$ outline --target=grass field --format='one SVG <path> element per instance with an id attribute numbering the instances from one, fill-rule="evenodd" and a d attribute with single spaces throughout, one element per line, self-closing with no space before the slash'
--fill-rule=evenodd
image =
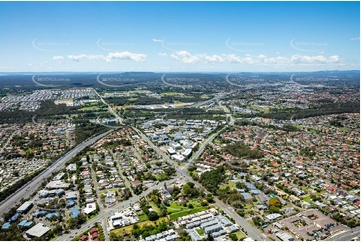
<path id="1" fill-rule="evenodd" d="M 156 204 L 152 201 L 153 202 L 150 202 L 151 207 L 152 205 L 153 210 L 159 214 L 160 212 L 160 210 Z"/>
<path id="2" fill-rule="evenodd" d="M 238 239 L 239 242 L 240 240 L 247 237 L 242 231 L 238 231 L 238 232 L 233 233 L 236 234 L 236 235 Z"/>
<path id="3" fill-rule="evenodd" d="M 149 220 L 148 219 L 148 218 L 146 214 L 141 214 L 143 215 L 139 215 L 138 217 L 141 222 Z"/>
<path id="4" fill-rule="evenodd" d="M 305 197 L 304 196 L 303 200 L 310 203 L 311 201 L 309 196 Z"/>
<path id="5" fill-rule="evenodd" d="M 164 93 L 160 94 L 163 96 L 184 96 L 184 93 L 172 92 L 166 92 Z"/>
<path id="6" fill-rule="evenodd" d="M 220 188 L 221 189 L 225 189 L 228 185 L 230 188 L 230 190 L 234 190 L 232 189 L 236 188 L 236 183 L 232 181 L 230 181 L 226 184 L 223 184 L 219 186 Z"/>
<path id="7" fill-rule="evenodd" d="M 208 207 L 199 207 L 201 208 L 189 209 L 186 211 L 175 213 L 171 214 L 170 216 L 170 220 L 175 220 L 179 218 L 180 217 L 192 214 L 203 211 L 208 209 Z"/>
<path id="8" fill-rule="evenodd" d="M 118 236 L 124 236 L 124 234 L 131 234 L 131 233 L 133 226 L 134 225 L 130 225 L 128 226 L 127 226 L 115 229 L 110 232 L 112 232 L 116 234 Z M 155 226 L 155 221 L 158 224 L 163 221 L 167 222 L 169 221 L 167 217 L 162 217 L 164 218 L 159 218 L 158 220 L 154 221 L 146 221 L 137 223 L 138 226 L 141 227 L 145 226 L 146 225 L 151 225 Z"/>
<path id="9" fill-rule="evenodd" d="M 178 205 L 174 203 L 172 203 L 168 208 L 167 206 L 167 211 L 170 212 L 178 212 L 186 210 L 188 210 L 188 208 L 180 205 Z"/>
<path id="10" fill-rule="evenodd" d="M 195 230 L 197 231 L 197 232 L 200 236 L 204 235 L 204 231 L 200 228 Z"/>

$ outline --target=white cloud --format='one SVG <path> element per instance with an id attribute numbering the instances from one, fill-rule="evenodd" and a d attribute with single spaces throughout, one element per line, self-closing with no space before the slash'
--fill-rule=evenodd
<path id="1" fill-rule="evenodd" d="M 165 53 L 158 53 L 158 56 L 163 57 L 169 56 Z"/>
<path id="2" fill-rule="evenodd" d="M 189 63 L 191 64 L 203 62 L 210 63 L 220 63 L 225 61 L 225 60 L 222 56 L 216 55 L 199 54 L 193 55 L 187 51 L 176 51 L 175 53 L 171 54 L 170 55 L 171 58 L 178 62 Z"/>
<path id="3" fill-rule="evenodd" d="M 244 56 L 239 56 L 235 54 L 210 55 L 206 54 L 192 54 L 187 51 L 176 51 L 168 56 L 177 62 L 186 63 L 223 63 L 227 61 L 231 63 L 236 63 L 254 65 L 272 65 L 276 67 L 281 66 L 290 65 L 288 66 L 303 65 L 342 65 L 343 60 L 337 55 L 326 57 L 321 54 L 315 55 L 316 56 L 301 55 L 297 54 L 290 57 L 281 56 L 279 52 L 277 52 L 277 56 L 271 57 L 262 54 L 256 55 L 252 55 L 248 54 Z M 168 55 L 164 53 L 160 53 L 157 55 L 164 56 Z"/>
<path id="4" fill-rule="evenodd" d="M 39 63 L 40 66 L 46 65 L 48 62 L 46 61 Z"/>
<path id="5" fill-rule="evenodd" d="M 197 57 L 203 60 L 208 63 L 219 63 L 217 62 L 221 63 L 225 61 L 226 60 L 222 57 L 218 55 L 212 55 L 212 56 L 205 54 L 199 54 L 201 55 L 197 55 Z"/>
<path id="6" fill-rule="evenodd" d="M 322 51 L 318 52 L 319 55 L 321 55 L 325 53 L 325 51 Z"/>
<path id="7" fill-rule="evenodd" d="M 32 63 L 29 63 L 28 66 L 32 66 Z"/>
<path id="8" fill-rule="evenodd" d="M 68 55 L 67 57 L 70 59 L 78 62 L 82 59 L 87 59 L 91 60 L 102 59 L 104 58 L 103 55 L 88 55 L 83 54 L 79 55 Z"/>
<path id="9" fill-rule="evenodd" d="M 154 42 L 161 42 L 161 43 L 165 41 L 163 40 L 153 39 Z"/>
<path id="10" fill-rule="evenodd" d="M 360 37 L 356 38 L 351 38 L 350 40 L 354 41 L 355 40 L 360 40 Z"/>
<path id="11" fill-rule="evenodd" d="M 176 55 L 174 54 L 170 54 L 170 55 L 176 62 L 180 62 L 181 59 Z"/>
<path id="12" fill-rule="evenodd" d="M 53 59 L 54 60 L 64 59 L 64 57 L 62 56 L 54 56 Z"/>
<path id="13" fill-rule="evenodd" d="M 107 57 L 104 59 L 108 62 L 109 60 L 116 59 L 127 60 L 131 60 L 139 62 L 144 62 L 146 58 L 146 55 L 144 54 L 139 54 L 128 52 L 117 52 L 113 53 L 109 53 Z"/>
<path id="14" fill-rule="evenodd" d="M 189 63 L 191 64 L 200 62 L 201 61 L 197 56 L 193 55 L 186 51 L 177 51 L 176 54 L 171 54 L 170 56 L 175 60 L 178 62 Z"/>
<path id="15" fill-rule="evenodd" d="M 282 56 L 272 57 L 268 57 L 264 55 L 253 56 L 251 55 L 247 55 L 244 57 L 239 57 L 234 54 L 230 54 L 226 55 L 224 53 L 223 57 L 232 63 L 244 63 L 254 65 L 252 64 L 265 65 L 270 65 L 268 64 L 277 65 L 294 65 L 317 64 L 341 64 L 342 62 L 339 56 L 335 55 L 334 56 L 326 57 L 321 55 L 313 56 L 294 55 L 290 58 Z"/>
<path id="16" fill-rule="evenodd" d="M 13 69 L 16 67 L 12 66 L 0 66 L 0 69 Z"/>
<path id="17" fill-rule="evenodd" d="M 67 56 L 68 58 L 78 62 L 82 59 L 95 60 L 103 60 L 109 63 L 114 59 L 129 60 L 144 62 L 146 58 L 146 55 L 142 54 L 138 54 L 129 52 L 113 52 L 115 53 L 110 53 L 106 56 L 100 55 L 88 55 L 84 54 L 78 55 L 69 55 Z"/>

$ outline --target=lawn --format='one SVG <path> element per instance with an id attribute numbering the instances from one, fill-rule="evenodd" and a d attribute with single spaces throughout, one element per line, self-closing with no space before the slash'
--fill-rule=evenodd
<path id="1" fill-rule="evenodd" d="M 164 92 L 166 93 L 162 93 L 161 96 L 184 96 L 184 94 L 183 93 L 171 92 Z"/>
<path id="2" fill-rule="evenodd" d="M 147 215 L 145 214 L 141 214 L 143 215 L 139 215 L 138 217 L 140 221 L 141 222 L 149 220 L 148 219 Z"/>
<path id="3" fill-rule="evenodd" d="M 309 203 L 311 202 L 310 197 L 308 196 L 306 197 L 304 197 L 303 200 Z"/>
<path id="4" fill-rule="evenodd" d="M 196 229 L 197 233 L 201 236 L 204 235 L 204 231 L 203 230 L 199 228 L 200 229 Z"/>
<path id="5" fill-rule="evenodd" d="M 133 230 L 133 225 L 128 225 L 130 226 L 127 226 L 115 229 L 110 232 L 112 232 L 116 234 L 118 236 L 124 236 L 124 234 L 131 234 L 132 228 Z M 163 221 L 168 222 L 168 218 L 164 217 L 159 219 L 155 221 L 147 221 L 137 223 L 138 226 L 141 227 L 145 226 L 146 225 L 151 225 L 155 226 L 155 222 L 158 224 Z"/>
<path id="6" fill-rule="evenodd" d="M 240 240 L 247 237 L 242 231 L 238 231 L 238 232 L 233 233 L 236 234 L 236 235 L 238 239 L 239 242 Z"/>
<path id="7" fill-rule="evenodd" d="M 170 220 L 175 220 L 179 218 L 180 217 L 192 214 L 203 211 L 208 209 L 208 207 L 199 207 L 201 208 L 189 209 L 189 210 L 177 213 L 174 213 L 170 215 Z"/>
<path id="8" fill-rule="evenodd" d="M 189 209 L 188 208 L 181 205 L 177 205 L 176 203 L 171 203 L 169 207 L 167 207 L 167 211 L 170 212 L 177 212 L 185 210 Z"/>
<path id="9" fill-rule="evenodd" d="M 153 210 L 159 214 L 160 212 L 160 210 L 156 204 L 152 201 L 153 202 L 150 202 L 151 207 L 152 205 Z"/>
<path id="10" fill-rule="evenodd" d="M 236 183 L 233 181 L 228 181 L 228 183 L 227 184 L 223 184 L 219 186 L 220 188 L 221 189 L 225 189 L 228 185 L 230 188 L 230 190 L 232 190 L 236 188 Z"/>

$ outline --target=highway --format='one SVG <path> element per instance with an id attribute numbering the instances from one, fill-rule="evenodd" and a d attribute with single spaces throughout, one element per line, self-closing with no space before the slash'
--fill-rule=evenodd
<path id="1" fill-rule="evenodd" d="M 232 125 L 230 126 L 234 125 L 234 120 L 233 116 L 232 116 L 230 111 L 227 107 L 222 105 L 222 101 L 219 101 L 219 106 L 223 109 L 226 114 L 226 119 L 229 125 Z"/>
<path id="2" fill-rule="evenodd" d="M 341 233 L 339 233 L 327 239 L 327 241 L 351 241 L 352 239 L 356 239 L 356 241 L 360 241 L 360 227 L 355 227 L 357 228 L 349 229 Z"/>
<path id="3" fill-rule="evenodd" d="M 183 89 L 188 88 L 192 88 L 192 85 L 181 85 L 171 84 L 165 81 L 164 78 L 164 76 L 167 74 L 164 74 L 161 78 L 162 82 L 167 85 L 169 86 L 183 88 Z"/>
<path id="4" fill-rule="evenodd" d="M 1 216 L 5 213 L 9 211 L 14 205 L 19 203 L 23 198 L 25 199 L 29 197 L 33 193 L 37 190 L 45 178 L 49 177 L 53 172 L 57 172 L 63 168 L 65 163 L 75 156 L 81 151 L 88 146 L 91 145 L 100 139 L 108 134 L 114 130 L 110 130 L 93 138 L 83 142 L 68 152 L 63 156 L 57 160 L 52 163 L 52 165 L 47 168 L 41 173 L 19 189 L 5 200 L 0 203 L 0 214 Z"/>
<path id="5" fill-rule="evenodd" d="M 119 124 L 122 124 L 122 118 L 117 115 L 119 114 L 116 114 L 116 113 L 108 103 L 106 102 L 105 101 L 99 93 L 94 89 L 94 91 L 98 96 L 102 102 L 104 104 L 108 106 L 108 111 L 113 115 L 114 115 Z"/>
<path id="6" fill-rule="evenodd" d="M 221 99 L 222 99 L 228 95 L 226 94 L 230 94 L 228 93 L 220 93 L 218 94 L 214 97 L 205 101 L 203 101 L 193 104 L 189 106 L 186 107 L 191 108 L 196 108 L 200 106 L 204 105 L 211 102 L 215 102 Z"/>

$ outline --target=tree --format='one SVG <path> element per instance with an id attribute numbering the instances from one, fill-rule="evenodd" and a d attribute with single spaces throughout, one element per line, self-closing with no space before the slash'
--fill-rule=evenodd
<path id="1" fill-rule="evenodd" d="M 274 206 L 270 206 L 270 211 L 273 213 L 278 213 L 279 211 L 279 207 Z"/>
<path id="2" fill-rule="evenodd" d="M 238 239 L 237 235 L 233 233 L 231 234 L 229 234 L 229 238 L 233 241 L 237 241 Z"/>
<path id="3" fill-rule="evenodd" d="M 148 217 L 150 221 L 154 221 L 158 219 L 159 217 L 160 216 L 156 213 L 158 212 L 152 211 L 150 213 L 149 211 Z"/>
<path id="4" fill-rule="evenodd" d="M 261 226 L 264 222 L 263 221 L 259 216 L 256 216 L 252 218 L 253 223 L 257 226 Z"/>
<path id="5" fill-rule="evenodd" d="M 275 197 L 276 198 L 271 198 L 269 201 L 269 206 L 281 207 L 281 203 L 279 199 Z"/>
<path id="6" fill-rule="evenodd" d="M 212 194 L 207 194 L 205 200 L 206 198 L 207 202 L 211 203 L 211 201 L 212 203 L 214 198 Z"/>
<path id="7" fill-rule="evenodd" d="M 214 241 L 214 240 L 213 236 L 209 233 L 208 232 L 206 239 L 208 241 Z"/>

